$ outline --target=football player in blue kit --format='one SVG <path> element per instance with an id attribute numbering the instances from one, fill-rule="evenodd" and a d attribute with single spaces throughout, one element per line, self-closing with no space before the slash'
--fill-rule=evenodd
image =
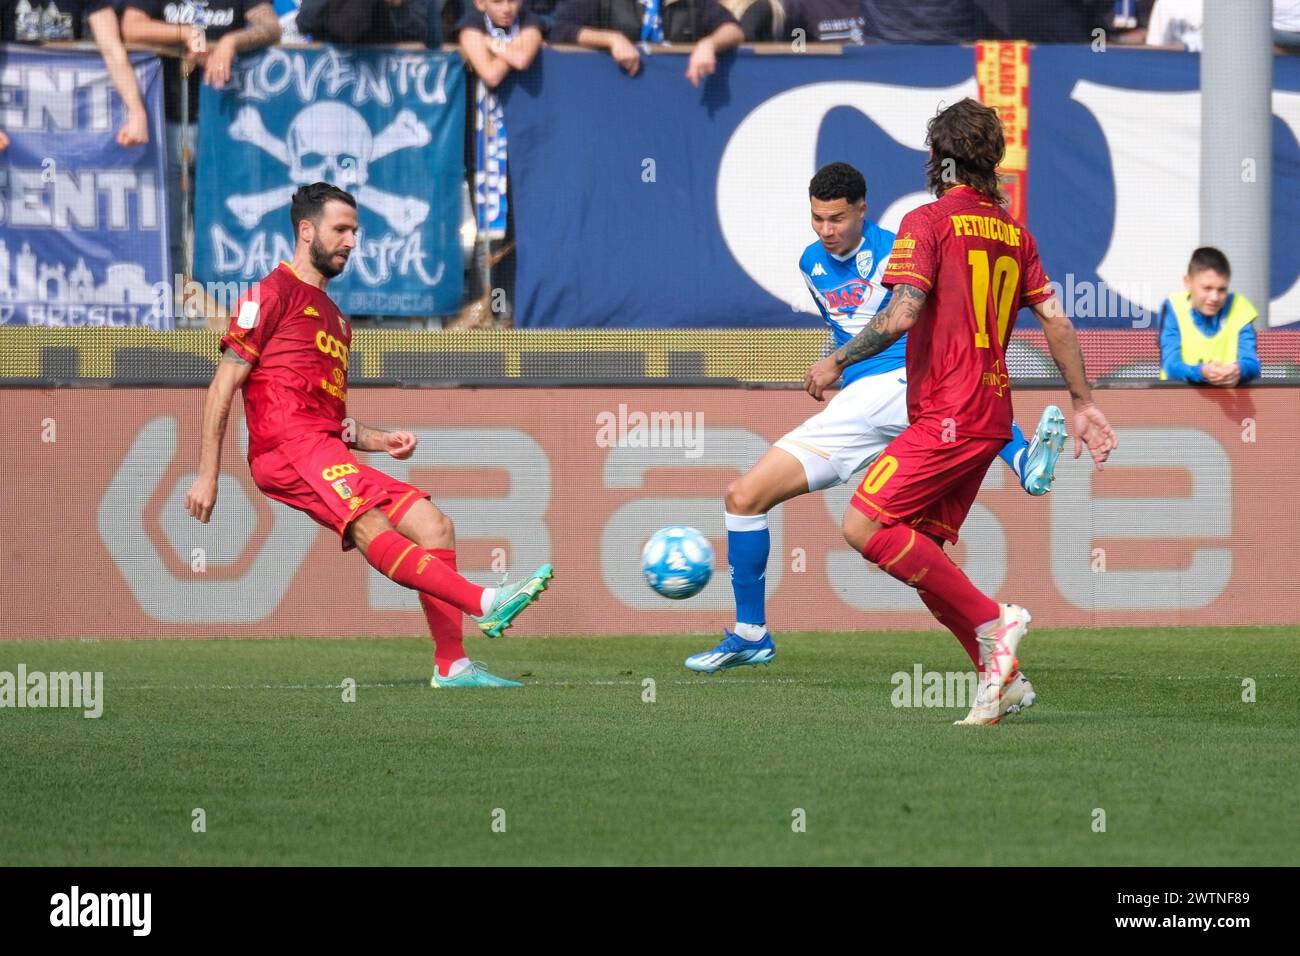
<path id="1" fill-rule="evenodd" d="M 736 630 L 726 629 L 722 644 L 687 659 L 687 668 L 710 674 L 733 667 L 771 663 L 776 648 L 765 618 L 765 576 L 770 547 L 767 513 L 775 506 L 796 496 L 842 484 L 864 468 L 907 426 L 906 334 L 887 349 L 844 370 L 840 390 L 825 408 L 776 442 L 746 474 L 729 486 L 725 501 L 728 556 L 737 611 Z M 810 292 L 831 331 L 837 348 L 852 339 L 889 300 L 890 290 L 879 282 L 896 242 L 909 242 L 867 219 L 866 184 L 862 173 L 847 163 L 831 163 L 818 171 L 809 185 L 812 225 L 819 238 L 804 250 L 799 266 Z M 1030 496 L 1049 492 L 1066 436 L 1064 415 L 1055 405 L 1046 407 L 1031 442 L 1013 422 L 1013 438 L 999 454 Z M 1017 688 L 1028 693 L 1008 695 L 1021 698 L 1022 706 L 1033 704 L 1032 688 Z"/>

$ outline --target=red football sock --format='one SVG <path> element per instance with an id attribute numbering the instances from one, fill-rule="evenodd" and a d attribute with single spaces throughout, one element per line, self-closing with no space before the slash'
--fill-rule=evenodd
<path id="1" fill-rule="evenodd" d="M 475 616 L 482 615 L 482 594 L 485 589 L 465 579 L 431 552 L 420 547 L 396 531 L 389 530 L 382 533 L 373 540 L 364 557 L 371 565 L 397 583 L 445 602 L 465 613 Z"/>
<path id="2" fill-rule="evenodd" d="M 867 543 L 863 556 L 900 581 L 919 590 L 923 580 L 925 590 L 938 595 L 947 606 L 960 617 L 977 626 L 1000 617 L 999 605 L 981 593 L 933 540 L 909 527 L 896 525 L 880 529 Z"/>
<path id="3" fill-rule="evenodd" d="M 983 666 L 980 658 L 978 641 L 972 626 L 940 596 L 929 590 L 917 588 L 918 594 L 937 620 L 950 630 L 957 639 L 970 658 L 978 673 L 983 673 Z"/>
<path id="4" fill-rule="evenodd" d="M 421 593 L 419 598 L 435 647 L 434 661 L 440 676 L 447 676 L 451 665 L 465 656 L 462 632 L 462 614 L 459 609 L 446 602 Z M 429 553 L 453 570 L 457 571 L 457 560 L 455 551 L 448 549 L 428 549 Z"/>

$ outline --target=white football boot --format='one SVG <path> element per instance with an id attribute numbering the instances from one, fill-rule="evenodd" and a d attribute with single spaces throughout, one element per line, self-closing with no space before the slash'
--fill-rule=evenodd
<path id="1" fill-rule="evenodd" d="M 1017 671 L 1016 651 L 1028 628 L 1031 618 L 1028 611 L 1016 605 L 1004 604 L 998 620 L 978 629 L 977 636 L 984 673 L 979 682 L 976 700 L 967 717 L 953 723 L 957 725 L 989 725 L 997 723 L 1011 709 L 1001 710 L 1004 691 Z M 1017 713 L 1025 706 L 1022 694 L 1021 699 L 1012 703 L 1018 706 Z"/>

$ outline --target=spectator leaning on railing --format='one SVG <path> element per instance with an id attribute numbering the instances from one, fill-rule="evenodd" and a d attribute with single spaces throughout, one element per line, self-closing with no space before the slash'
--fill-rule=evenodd
<path id="1" fill-rule="evenodd" d="M 496 88 L 512 70 L 521 71 L 529 69 L 542 44 L 540 22 L 526 7 L 521 0 L 474 0 L 474 5 L 455 26 L 453 38 L 458 40 L 462 55 L 480 79 L 490 88 Z"/>
<path id="2" fill-rule="evenodd" d="M 734 17 L 716 0 L 645 0 L 561 0 L 549 38 L 552 44 L 574 43 L 592 49 L 607 50 L 622 69 L 632 77 L 640 70 L 640 56 L 635 43 L 656 44 L 666 43 L 694 44 L 685 76 L 695 86 L 716 70 L 716 55 L 744 43 L 744 33 Z"/>
<path id="3" fill-rule="evenodd" d="M 1260 365 L 1256 350 L 1256 334 L 1252 324 L 1257 315 L 1256 309 L 1243 294 L 1229 292 L 1230 268 L 1226 255 L 1212 247 L 1201 247 L 1193 252 L 1184 281 L 1184 292 L 1172 294 L 1163 304 L 1160 318 L 1161 378 L 1222 387 L 1232 387 L 1259 377 Z"/>
<path id="4" fill-rule="evenodd" d="M 58 41 L 77 41 L 93 37 L 112 81 L 127 110 L 127 118 L 117 135 L 118 144 L 127 148 L 148 143 L 148 117 L 137 81 L 119 31 L 118 16 L 114 0 L 19 0 L 13 5 L 6 3 L 0 26 L 0 42 L 36 43 Z M 0 151 L 7 145 L 7 138 L 0 132 Z"/>
<path id="5" fill-rule="evenodd" d="M 126 0 L 121 31 L 128 42 L 170 48 L 184 61 L 187 71 L 202 66 L 204 84 L 220 89 L 230 80 L 236 53 L 256 50 L 278 42 L 282 31 L 271 3 L 266 0 Z M 192 141 L 198 112 L 199 82 L 191 79 L 187 103 L 190 130 L 182 127 L 181 59 L 169 57 L 164 60 L 164 95 L 167 136 L 170 241 L 173 269 L 179 271 L 183 263 L 183 213 L 180 192 L 183 138 Z"/>
<path id="6" fill-rule="evenodd" d="M 297 19 L 298 30 L 315 41 L 339 44 L 386 44 L 402 42 L 426 42 L 429 38 L 429 0 L 302 0 Z"/>

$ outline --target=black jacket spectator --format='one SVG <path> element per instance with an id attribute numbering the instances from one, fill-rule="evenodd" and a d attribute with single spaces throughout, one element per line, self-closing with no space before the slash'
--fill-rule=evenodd
<path id="1" fill-rule="evenodd" d="M 790 0 L 786 7 L 786 32 L 788 36 L 794 29 L 803 29 L 806 42 L 825 42 L 858 45 L 863 44 L 865 23 L 862 0 Z"/>
<path id="2" fill-rule="evenodd" d="M 395 5 L 387 0 L 303 0 L 298 13 L 297 22 L 299 31 L 320 42 L 355 45 L 418 42 L 437 45 L 439 38 L 430 35 L 429 0 L 405 0 Z"/>
<path id="3" fill-rule="evenodd" d="M 576 43 L 579 31 L 584 28 L 615 30 L 634 43 L 640 42 L 643 9 L 637 0 L 561 0 L 556 9 L 556 19 L 548 38 L 552 44 Z M 712 33 L 724 24 L 738 21 L 716 0 L 662 0 L 661 11 L 665 41 L 675 43 L 692 43 Z"/>

